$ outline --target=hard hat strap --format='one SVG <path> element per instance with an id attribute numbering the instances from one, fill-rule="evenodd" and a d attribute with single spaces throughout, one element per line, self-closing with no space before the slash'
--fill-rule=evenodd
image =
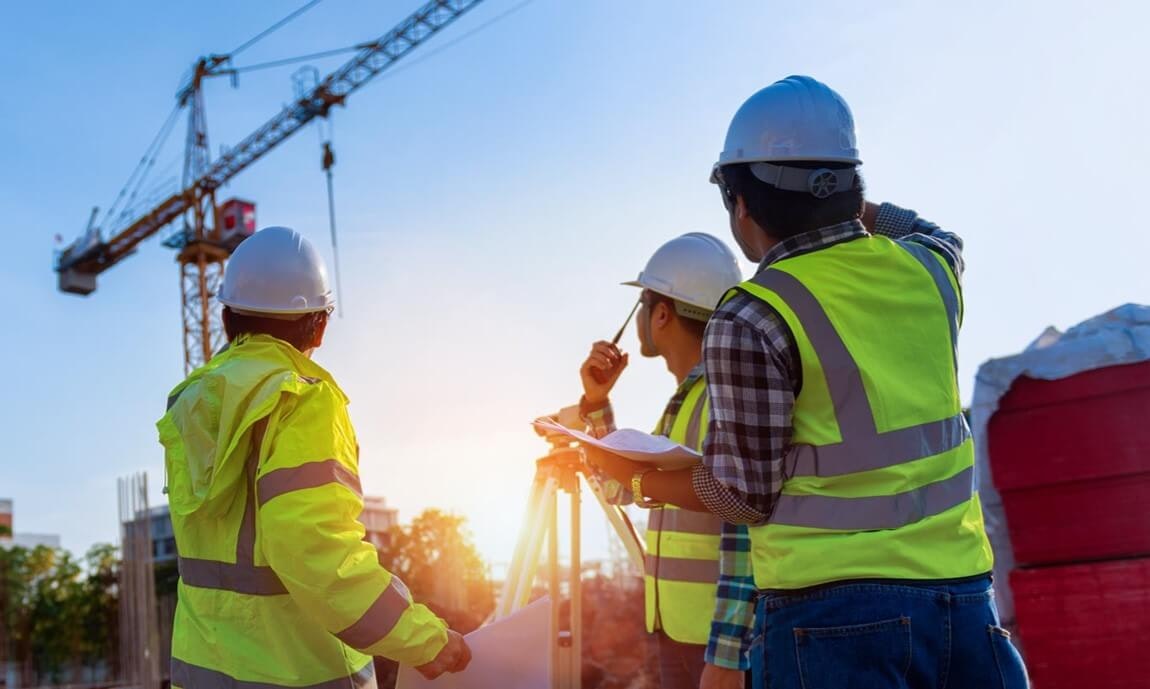
<path id="1" fill-rule="evenodd" d="M 781 190 L 799 192 L 806 192 L 820 199 L 824 199 L 836 193 L 849 191 L 853 188 L 856 174 L 856 168 L 838 169 L 821 168 L 811 169 L 779 165 L 763 162 L 749 164 L 749 169 L 756 178 Z"/>

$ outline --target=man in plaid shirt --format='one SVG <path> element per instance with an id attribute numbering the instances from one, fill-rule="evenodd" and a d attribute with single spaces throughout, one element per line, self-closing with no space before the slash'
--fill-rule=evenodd
<path id="1" fill-rule="evenodd" d="M 719 186 L 735 238 L 748 258 L 759 262 L 758 272 L 714 312 L 704 338 L 704 361 L 713 411 L 701 466 L 644 475 L 642 496 L 715 513 L 730 522 L 753 525 L 751 562 L 761 595 L 758 616 L 764 632 L 768 687 L 788 689 L 813 686 L 998 688 L 1025 689 L 1026 668 L 997 620 L 989 577 L 992 559 L 973 482 L 973 450 L 958 398 L 956 341 L 961 315 L 962 241 L 901 207 L 864 203 L 851 113 L 839 95 L 810 77 L 789 77 L 753 95 L 736 114 L 711 180 Z M 588 451 L 590 460 L 613 478 L 635 475 L 635 463 L 601 451 Z M 718 688 L 722 681 L 703 676 L 702 689 Z"/>

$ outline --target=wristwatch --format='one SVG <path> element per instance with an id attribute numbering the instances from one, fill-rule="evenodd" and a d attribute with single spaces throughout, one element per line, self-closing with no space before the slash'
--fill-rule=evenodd
<path id="1" fill-rule="evenodd" d="M 631 479 L 631 489 L 634 502 L 637 506 L 646 508 L 661 507 L 664 503 L 648 499 L 643 495 L 642 488 L 642 483 L 643 477 L 647 474 L 658 470 L 651 468 L 647 468 L 634 473 Z"/>

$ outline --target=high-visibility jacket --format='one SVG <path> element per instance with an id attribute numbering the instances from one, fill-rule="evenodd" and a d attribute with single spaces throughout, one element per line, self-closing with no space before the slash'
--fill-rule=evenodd
<path id="1" fill-rule="evenodd" d="M 953 579 L 990 572 L 992 556 L 974 483 L 972 438 L 961 411 L 955 349 L 962 309 L 959 282 L 941 256 L 922 245 L 870 235 L 779 261 L 736 288 L 768 303 L 788 325 L 798 347 L 803 383 L 794 405 L 792 445 L 785 459 L 785 481 L 767 525 L 750 529 L 755 580 L 758 588 L 788 590 L 849 579 Z"/>
<path id="2" fill-rule="evenodd" d="M 404 583 L 383 568 L 358 519 L 363 507 L 358 471 L 358 446 L 346 409 L 347 399 L 329 373 L 286 343 L 267 335 L 241 336 L 172 391 L 167 412 L 157 425 L 165 453 L 170 510 L 179 554 L 179 596 L 172 639 L 172 685 L 186 689 L 375 688 L 371 656 L 378 655 L 416 666 L 432 661 L 447 642 L 446 624 L 422 605 L 413 603 Z"/>
<path id="3" fill-rule="evenodd" d="M 708 642 L 716 601 L 722 520 L 711 514 L 681 509 L 672 505 L 650 509 L 646 539 L 645 588 L 646 626 L 649 633 L 661 628 L 671 639 L 682 643 L 704 644 Z M 656 433 L 668 436 L 673 441 L 701 451 L 709 420 L 709 402 L 704 378 L 700 376 L 691 386 L 669 429 L 658 427 Z"/>

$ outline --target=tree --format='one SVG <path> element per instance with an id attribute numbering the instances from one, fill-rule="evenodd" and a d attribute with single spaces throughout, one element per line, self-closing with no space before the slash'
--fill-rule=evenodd
<path id="1" fill-rule="evenodd" d="M 116 558 L 113 546 L 95 546 L 90 550 L 82 564 L 66 551 L 41 546 L 33 549 L 14 547 L 0 550 L 0 643 L 27 683 L 61 682 L 70 671 L 74 677 L 83 668 L 114 657 L 116 600 L 115 580 Z"/>
<path id="2" fill-rule="evenodd" d="M 380 551 L 380 561 L 387 569 L 400 577 L 408 586 L 416 600 L 427 603 L 435 612 L 446 619 L 454 629 L 465 633 L 478 627 L 494 609 L 494 593 L 487 575 L 486 566 L 476 550 L 465 527 L 466 518 L 434 509 L 428 509 L 416 517 L 410 525 L 393 527 L 388 545 Z"/>
<path id="3" fill-rule="evenodd" d="M 119 626 L 118 585 L 120 564 L 116 547 L 109 544 L 95 544 L 85 554 L 85 567 L 87 574 L 83 587 L 83 604 L 81 622 L 83 633 L 82 661 L 87 665 L 94 665 L 102 661 L 107 662 L 113 676 L 118 676 L 119 650 Z"/>
<path id="4" fill-rule="evenodd" d="M 68 551 L 43 548 L 35 549 L 34 554 L 38 568 L 33 583 L 31 645 L 37 674 L 53 683 L 63 682 L 65 669 L 82 656 L 83 630 L 79 624 L 85 605 L 81 566 Z"/>

